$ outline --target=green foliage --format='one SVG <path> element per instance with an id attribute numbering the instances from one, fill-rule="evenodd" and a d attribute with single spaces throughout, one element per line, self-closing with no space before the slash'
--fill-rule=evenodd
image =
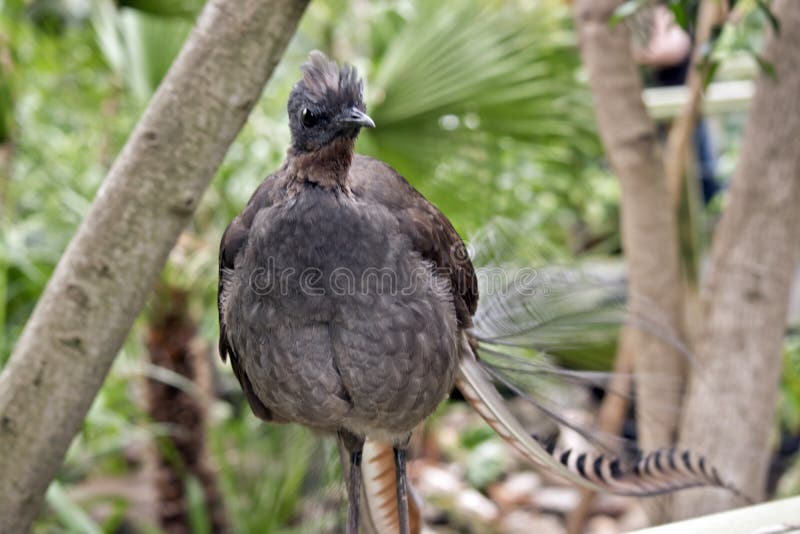
<path id="1" fill-rule="evenodd" d="M 199 12 L 202 7 L 204 2 L 201 0 L 117 0 L 117 6 L 130 8 L 139 12 L 162 17 L 182 17 L 190 20 Z"/>
<path id="2" fill-rule="evenodd" d="M 751 57 L 758 65 L 763 73 L 771 77 L 776 78 L 775 68 L 758 53 L 764 24 L 768 23 L 776 33 L 780 32 L 780 22 L 772 10 L 771 0 L 741 0 L 736 3 L 737 20 L 726 20 L 712 30 L 710 42 L 698 44 L 701 48 L 701 61 L 698 66 L 704 73 L 704 87 L 708 86 L 714 78 L 722 61 L 734 55 L 743 53 Z M 698 16 L 700 0 L 670 0 L 666 3 L 678 23 L 686 32 L 693 33 Z M 627 0 L 616 9 L 610 20 L 610 24 L 616 24 L 625 19 L 636 16 L 640 11 L 656 4 L 656 0 Z"/>
<path id="3" fill-rule="evenodd" d="M 9 46 L 0 36 L 0 145 L 11 141 L 14 124 L 13 119 L 14 99 L 13 95 L 14 91 L 13 80 L 13 62 Z"/>
<path id="4" fill-rule="evenodd" d="M 185 492 L 188 503 L 187 505 L 190 525 L 192 534 L 211 534 L 211 529 L 210 522 L 205 507 L 205 497 L 202 485 L 196 477 L 190 475 L 186 477 L 185 486 Z"/>
<path id="5" fill-rule="evenodd" d="M 467 457 L 465 478 L 475 488 L 482 489 L 499 479 L 502 475 L 508 471 L 509 466 L 513 460 L 509 455 L 502 439 L 495 435 L 490 439 L 484 441 L 473 449 Z"/>
<path id="6" fill-rule="evenodd" d="M 8 2 L 0 13 L 0 28 L 11 28 L 12 47 L 15 68 L 14 79 L 15 91 L 12 124 L 14 150 L 5 188 L 7 209 L 3 215 L 8 219 L 0 237 L 0 263 L 5 282 L 5 329 L 9 340 L 16 338 L 69 238 L 85 212 L 111 160 L 135 118 L 118 97 L 118 90 L 97 51 L 94 35 L 82 27 L 70 24 L 58 35 L 43 31 L 20 11 L 10 10 Z M 4 361 L 10 347 L 0 347 L 0 362 Z"/>
<path id="7" fill-rule="evenodd" d="M 154 15 L 152 10 L 117 9 L 110 0 L 94 3 L 92 14 L 92 21 L 103 55 L 111 67 L 141 101 L 146 102 L 152 95 L 180 49 L 191 27 L 191 19 L 186 19 Z M 172 3 L 168 2 L 162 7 L 169 7 Z M 142 2 L 133 2 L 127 5 L 138 4 Z"/>
<path id="8" fill-rule="evenodd" d="M 60 519 L 65 531 L 69 533 L 79 534 L 101 534 L 103 531 L 83 510 L 72 502 L 67 495 L 62 484 L 56 481 L 51 484 L 46 495 L 46 502 L 55 512 Z"/>
<path id="9" fill-rule="evenodd" d="M 781 379 L 780 414 L 781 425 L 788 431 L 794 434 L 800 433 L 800 334 L 796 333 L 788 336 L 783 346 L 783 370 Z"/>
<path id="10" fill-rule="evenodd" d="M 742 0 L 736 5 L 741 15 L 738 21 L 726 23 L 719 32 L 712 49 L 708 54 L 709 60 L 715 63 L 719 63 L 737 54 L 751 57 L 755 61 L 762 73 L 773 78 L 778 76 L 773 65 L 762 56 L 760 52 L 764 28 L 768 23 L 777 33 L 780 29 L 780 23 L 772 11 L 770 3 L 759 0 Z"/>
<path id="11" fill-rule="evenodd" d="M 780 33 L 781 25 L 779 20 L 772 10 L 771 6 L 772 0 L 756 0 L 756 7 L 758 11 L 763 16 L 767 19 L 770 25 L 775 32 L 776 33 Z"/>
<path id="12" fill-rule="evenodd" d="M 609 20 L 609 24 L 613 27 L 615 26 L 627 18 L 632 16 L 638 12 L 641 9 L 653 4 L 653 0 L 628 0 L 617 6 Z M 674 11 L 672 4 L 669 7 Z"/>
<path id="13" fill-rule="evenodd" d="M 390 39 L 372 37 L 372 67 L 368 79 L 370 112 L 379 127 L 363 134 L 358 148 L 390 163 L 441 206 L 463 231 L 473 232 L 494 215 L 519 218 L 535 208 L 534 188 L 548 189 L 551 181 L 566 177 L 573 185 L 601 154 L 593 128 L 592 113 L 586 89 L 575 81 L 578 58 L 565 10 L 545 1 L 525 9 L 507 3 L 466 1 L 458 4 L 420 3 Z M 401 15 L 389 11 L 375 27 L 380 31 Z"/>
<path id="14" fill-rule="evenodd" d="M 227 418 L 214 427 L 212 443 L 220 470 L 221 480 L 231 518 L 234 522 L 235 532 L 288 532 L 287 526 L 297 514 L 303 495 L 330 492 L 330 486 L 339 482 L 338 457 L 332 440 L 323 441 L 313 436 L 310 431 L 297 426 L 279 427 L 265 425 L 249 414 Z M 320 517 L 317 521 L 336 521 L 335 517 Z M 304 527 L 313 530 L 309 524 Z"/>
<path id="15" fill-rule="evenodd" d="M 491 428 L 484 425 L 485 426 L 468 427 L 460 434 L 460 445 L 466 449 L 473 449 L 489 439 L 496 436 L 496 434 Z"/>

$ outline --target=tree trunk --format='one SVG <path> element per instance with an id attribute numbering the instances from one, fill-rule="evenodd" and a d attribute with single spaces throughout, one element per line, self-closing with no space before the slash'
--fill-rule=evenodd
<path id="1" fill-rule="evenodd" d="M 43 497 L 130 327 L 139 312 L 174 243 L 261 92 L 290 39 L 309 0 L 209 0 L 181 52 L 103 183 L 87 216 L 65 252 L 0 377 L 0 532 L 24 532 L 30 527 Z"/>
<path id="2" fill-rule="evenodd" d="M 678 385 L 683 382 L 684 358 L 678 351 L 674 340 L 682 340 L 681 275 L 675 214 L 667 192 L 663 164 L 655 128 L 643 103 L 641 78 L 631 55 L 628 32 L 624 24 L 610 26 L 609 19 L 621 0 L 577 0 L 574 7 L 583 63 L 587 69 L 600 133 L 611 166 L 621 185 L 621 225 L 624 251 L 629 273 L 629 306 L 632 317 L 631 342 L 635 354 L 637 409 L 639 415 L 639 435 L 642 447 L 649 450 L 672 445 L 675 437 L 682 394 L 679 386 L 664 389 L 663 381 Z M 644 317 L 659 330 L 636 328 L 638 317 Z"/>
<path id="3" fill-rule="evenodd" d="M 800 54 L 800 4 L 795 0 L 782 0 L 772 5 L 781 23 L 781 35 L 768 37 L 764 55 L 776 68 L 777 80 L 763 74 L 758 82 L 742 144 L 744 148 L 729 194 L 729 203 L 719 224 L 712 251 L 712 266 L 704 299 L 705 321 L 698 344 L 698 368 L 690 383 L 681 428 L 681 442 L 711 456 L 723 477 L 757 500 L 763 498 L 781 359 L 781 345 L 785 330 L 788 301 L 794 270 L 800 256 L 800 152 L 796 146 L 800 135 Z M 705 491 L 699 495 L 693 491 L 675 499 L 675 513 L 679 518 L 708 513 L 742 504 L 740 500 L 725 492 Z"/>
<path id="4" fill-rule="evenodd" d="M 678 209 L 682 195 L 681 190 L 685 184 L 686 164 L 689 159 L 692 139 L 701 110 L 705 81 L 712 64 L 704 60 L 714 27 L 724 22 L 728 9 L 726 0 L 702 0 L 699 7 L 694 38 L 696 44 L 691 55 L 691 65 L 684 81 L 689 93 L 688 99 L 680 113 L 674 120 L 670 129 L 666 143 L 665 178 L 674 209 Z"/>
<path id="5" fill-rule="evenodd" d="M 170 430 L 169 435 L 157 440 L 150 450 L 154 485 L 157 497 L 160 526 L 167 534 L 188 534 L 192 533 L 189 496 L 187 490 L 187 480 L 193 476 L 203 490 L 204 509 L 210 530 L 216 534 L 224 534 L 231 531 L 212 459 L 209 455 L 207 440 L 208 405 L 212 397 L 211 375 L 213 371 L 207 348 L 196 337 L 196 326 L 189 313 L 187 292 L 165 284 L 157 291 L 149 314 L 147 344 L 150 361 L 154 366 L 171 371 L 184 378 L 197 388 L 192 392 L 152 377 L 145 382 L 147 412 L 152 420 Z"/>

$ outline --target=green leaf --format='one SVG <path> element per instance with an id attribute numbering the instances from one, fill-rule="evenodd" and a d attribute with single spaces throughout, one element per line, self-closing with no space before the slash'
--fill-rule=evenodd
<path id="1" fill-rule="evenodd" d="M 616 8 L 609 19 L 609 26 L 613 28 L 622 21 L 634 14 L 647 3 L 647 0 L 628 0 Z"/>
<path id="2" fill-rule="evenodd" d="M 154 15 L 172 17 L 183 17 L 192 18 L 198 14 L 204 3 L 200 0 L 118 0 L 116 4 L 120 7 L 126 7 Z"/>
<path id="3" fill-rule="evenodd" d="M 683 3 L 676 1 L 671 1 L 668 6 L 674 17 L 676 22 L 679 26 L 685 30 L 688 30 L 690 18 L 688 11 Z"/>
<path id="4" fill-rule="evenodd" d="M 463 448 L 468 449 L 473 449 L 482 443 L 496 435 L 492 429 L 482 425 L 481 426 L 469 427 L 462 431 L 460 437 L 460 443 Z"/>
<path id="5" fill-rule="evenodd" d="M 708 59 L 707 63 L 705 67 L 704 72 L 703 85 L 704 89 L 708 87 L 711 82 L 712 82 L 721 63 L 720 61 L 712 59 Z"/>
<path id="6" fill-rule="evenodd" d="M 192 534 L 211 534 L 211 524 L 206 512 L 205 493 L 202 486 L 197 478 L 192 475 L 188 475 L 185 479 L 184 486 L 187 503 L 188 516 Z"/>
<path id="7" fill-rule="evenodd" d="M 382 56 L 375 57 L 376 67 L 367 83 L 370 114 L 378 126 L 361 134 L 358 150 L 388 162 L 459 223 L 461 232 L 475 229 L 494 216 L 518 217 L 530 211 L 530 182 L 538 176 L 570 174 L 577 177 L 586 163 L 600 158 L 601 150 L 594 128 L 594 117 L 587 88 L 575 79 L 579 62 L 574 35 L 570 34 L 568 12 L 543 2 L 526 11 L 508 9 L 504 3 L 467 0 L 458 4 L 420 3 L 420 9 L 387 44 Z M 512 162 L 506 156 L 512 145 L 525 152 L 525 159 Z M 524 174 L 510 168 L 518 164 L 528 168 Z M 518 196 L 502 193 L 509 188 L 521 190 Z M 476 205 L 470 198 L 484 200 Z"/>
<path id="8" fill-rule="evenodd" d="M 83 509 L 74 503 L 68 496 L 60 482 L 54 481 L 49 487 L 46 494 L 46 502 L 53 510 L 60 521 L 70 533 L 93 534 L 102 534 L 103 532 L 100 526 L 96 523 L 85 513 Z"/>
<path id="9" fill-rule="evenodd" d="M 771 5 L 765 0 L 757 0 L 757 7 L 766 17 L 776 34 L 780 34 L 781 25 L 779 20 L 771 9 Z"/>
<path id="10" fill-rule="evenodd" d="M 758 64 L 761 71 L 768 76 L 773 79 L 777 79 L 777 72 L 774 65 L 759 54 L 755 53 L 752 55 Z"/>
<path id="11" fill-rule="evenodd" d="M 174 60 L 191 28 L 191 21 L 181 18 L 157 16 L 148 11 L 141 11 L 130 9 L 118 9 L 109 0 L 93 3 L 92 19 L 101 49 L 109 65 L 125 80 L 126 84 L 141 101 L 147 101 L 153 94 Z"/>

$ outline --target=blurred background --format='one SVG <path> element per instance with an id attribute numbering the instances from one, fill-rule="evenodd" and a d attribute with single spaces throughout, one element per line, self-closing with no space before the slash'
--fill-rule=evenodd
<path id="1" fill-rule="evenodd" d="M 620 186 L 604 161 L 568 4 L 555 0 L 429 2 L 424 0 L 313 0 L 282 61 L 169 260 L 157 288 L 130 335 L 48 495 L 34 532 L 335 532 L 343 518 L 344 502 L 335 445 L 300 427 L 262 424 L 251 414 L 231 372 L 217 359 L 217 254 L 220 235 L 260 181 L 280 165 L 289 140 L 285 101 L 310 50 L 320 49 L 339 61 L 354 63 L 365 78 L 368 110 L 378 127 L 362 134 L 357 150 L 390 162 L 449 217 L 468 242 L 502 234 L 504 257 L 519 265 L 576 264 L 624 280 L 619 227 Z M 184 41 L 203 2 L 195 0 L 0 0 L 0 367 L 5 362 L 50 275 L 112 163 Z M 560 485 L 519 462 L 504 443 L 462 403 L 446 402 L 416 438 L 410 474 L 425 502 L 425 515 L 432 532 L 566 532 L 567 516 L 580 500 L 578 490 Z M 681 214 L 683 260 L 701 270 L 737 159 L 753 78 L 758 74 L 762 30 L 770 19 L 758 2 L 742 2 L 740 21 L 723 29 L 714 48 L 716 96 L 704 122 L 713 146 L 708 155 L 718 193 L 704 201 L 700 188 Z M 800 440 L 800 337 L 795 314 L 784 343 L 784 366 L 770 492 L 787 495 L 800 491 L 800 468 L 795 451 Z M 641 509 L 629 498 L 604 497 L 594 502 L 586 532 L 616 532 L 645 525 Z M 607 372 L 613 368 L 615 333 L 560 362 Z M 597 395 L 556 385 L 547 394 L 571 400 L 572 415 L 590 424 L 598 405 Z M 680 110 L 681 95 L 653 87 L 645 94 L 651 115 L 665 123 Z"/>

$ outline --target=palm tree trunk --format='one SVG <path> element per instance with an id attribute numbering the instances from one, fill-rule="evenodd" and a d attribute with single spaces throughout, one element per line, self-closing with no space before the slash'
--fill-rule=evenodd
<path id="1" fill-rule="evenodd" d="M 192 392 L 153 378 L 147 378 L 145 387 L 147 411 L 153 421 L 169 429 L 170 435 L 159 441 L 159 446 L 153 448 L 154 483 L 159 505 L 160 527 L 169 534 L 191 534 L 189 497 L 186 490 L 188 478 L 193 476 L 203 490 L 203 506 L 211 533 L 223 534 L 231 531 L 206 439 L 208 402 L 213 392 L 211 383 L 212 371 L 208 351 L 198 345 L 196 336 L 197 328 L 188 311 L 188 292 L 164 284 L 156 294 L 149 315 L 147 341 L 150 363 L 180 375 L 197 388 Z"/>
<path id="2" fill-rule="evenodd" d="M 169 252 L 266 83 L 292 35 L 309 0 L 209 0 L 189 38 L 108 175 L 84 221 L 65 252 L 0 377 L 0 526 L 0 532 L 23 532 L 29 529 L 43 497 L 124 339 L 164 264 Z"/>
<path id="3" fill-rule="evenodd" d="M 758 82 L 742 144 L 744 148 L 729 194 L 729 203 L 719 224 L 712 251 L 712 265 L 704 301 L 704 323 L 698 343 L 698 369 L 690 382 L 681 428 L 681 442 L 713 457 L 718 469 L 743 491 L 754 498 L 763 498 L 781 362 L 781 347 L 785 329 L 789 294 L 800 251 L 800 154 L 797 148 L 800 126 L 800 33 L 792 30 L 800 26 L 800 3 L 794 0 L 781 0 L 772 5 L 781 25 L 780 36 L 770 35 L 765 46 L 765 56 L 777 70 L 776 80 L 764 74 Z M 731 495 L 715 492 L 691 493 L 675 498 L 675 516 L 685 517 L 712 512 L 742 504 Z"/>

